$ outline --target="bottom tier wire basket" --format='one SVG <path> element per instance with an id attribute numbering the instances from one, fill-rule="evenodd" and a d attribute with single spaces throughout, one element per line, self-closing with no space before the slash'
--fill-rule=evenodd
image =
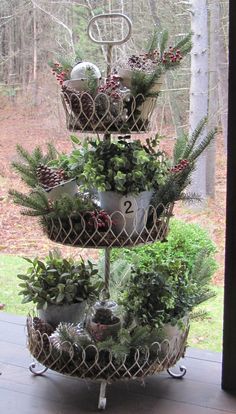
<path id="1" fill-rule="evenodd" d="M 188 324 L 172 337 L 161 341 L 154 342 L 148 347 L 130 348 L 129 353 L 119 358 L 108 349 L 99 349 L 94 345 L 89 345 L 85 347 L 75 346 L 65 342 L 62 348 L 55 347 L 49 335 L 34 329 L 32 317 L 27 318 L 28 342 L 28 348 L 33 357 L 43 366 L 59 373 L 75 377 L 97 381 L 105 381 L 109 383 L 119 380 L 143 378 L 171 368 L 184 356 L 189 328 Z"/>

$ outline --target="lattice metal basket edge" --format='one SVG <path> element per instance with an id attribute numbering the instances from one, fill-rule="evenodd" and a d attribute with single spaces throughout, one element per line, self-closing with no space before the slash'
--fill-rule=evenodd
<path id="1" fill-rule="evenodd" d="M 130 218 L 120 211 L 115 211 L 107 216 L 107 220 L 105 224 L 105 228 L 100 229 L 98 219 L 94 218 L 92 224 L 92 228 L 88 225 L 91 221 L 91 212 L 81 213 L 63 218 L 58 217 L 56 218 L 44 219 L 44 230 L 50 240 L 66 245 L 88 248 L 134 247 L 139 245 L 151 243 L 165 240 L 168 233 L 169 225 L 169 220 L 172 215 L 173 209 L 173 204 L 171 203 L 166 206 L 160 204 L 156 207 L 151 206 L 147 209 L 139 209 L 137 213 Z"/>
<path id="2" fill-rule="evenodd" d="M 123 379 L 138 379 L 164 371 L 174 366 L 185 353 L 189 328 L 188 322 L 184 329 L 172 338 L 162 340 L 161 342 L 153 342 L 149 347 L 137 348 L 130 348 L 130 354 L 122 356 L 122 359 L 116 359 L 115 355 L 109 350 L 100 350 L 94 345 L 90 345 L 85 348 L 79 346 L 76 348 L 70 344 L 65 342 L 62 350 L 55 347 L 47 334 L 34 329 L 31 318 L 29 316 L 27 320 L 28 342 L 28 348 L 33 357 L 42 365 L 47 368 L 62 374 L 95 381 L 105 381 L 109 383 Z"/>

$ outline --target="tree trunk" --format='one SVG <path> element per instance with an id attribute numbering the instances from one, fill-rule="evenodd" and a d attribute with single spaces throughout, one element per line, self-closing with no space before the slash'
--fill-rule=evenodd
<path id="1" fill-rule="evenodd" d="M 37 65 L 38 61 L 37 50 L 37 12 L 35 4 L 33 4 L 33 105 L 36 106 L 37 106 L 38 100 L 38 91 L 37 72 Z"/>
<path id="2" fill-rule="evenodd" d="M 217 66 L 218 74 L 218 88 L 219 96 L 220 110 L 221 124 L 223 133 L 224 141 L 225 151 L 227 151 L 227 146 L 228 124 L 228 53 L 227 40 L 224 38 L 227 37 L 228 31 L 226 27 L 226 36 L 224 30 L 224 25 L 222 21 L 220 13 L 220 4 L 219 6 L 219 20 L 221 19 L 220 32 L 219 31 L 218 58 Z"/>
<path id="3" fill-rule="evenodd" d="M 189 117 L 190 129 L 190 133 L 194 130 L 201 119 L 207 115 L 208 111 L 208 30 L 208 25 L 207 4 L 207 0 L 191 0 L 192 10 L 191 17 L 191 24 L 193 35 L 193 46 L 191 54 L 191 74 L 190 97 L 190 113 Z M 203 200 L 206 198 L 206 155 L 204 154 L 199 157 L 196 165 L 196 169 L 192 176 L 191 192 L 199 193 Z M 202 136 L 199 141 L 204 137 Z"/>
<path id="4" fill-rule="evenodd" d="M 210 37 L 209 42 L 210 46 L 209 59 L 209 112 L 208 129 L 210 130 L 214 128 L 218 125 L 218 111 L 219 107 L 218 92 L 218 87 L 217 83 L 218 79 L 217 70 L 219 58 L 218 52 L 219 48 L 220 15 L 220 9 L 219 0 L 209 0 L 210 22 Z M 206 192 L 208 197 L 215 198 L 215 175 L 216 153 L 216 142 L 215 139 L 207 150 L 206 156 L 207 160 L 206 169 Z"/>

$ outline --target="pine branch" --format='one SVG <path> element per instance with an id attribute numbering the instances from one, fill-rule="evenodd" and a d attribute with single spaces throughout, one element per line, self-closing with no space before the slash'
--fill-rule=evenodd
<path id="1" fill-rule="evenodd" d="M 27 162 L 30 166 L 34 168 L 35 166 L 35 161 L 30 153 L 24 148 L 21 145 L 17 144 L 16 148 L 17 152 L 22 159 Z"/>
<path id="2" fill-rule="evenodd" d="M 192 151 L 197 140 L 201 134 L 207 122 L 207 118 L 205 116 L 199 123 L 193 132 L 189 140 L 189 142 L 183 154 L 183 158 L 185 159 L 189 157 Z"/>
<path id="3" fill-rule="evenodd" d="M 187 203 L 199 202 L 203 201 L 202 200 L 201 196 L 196 193 L 188 193 L 186 194 L 184 193 L 180 195 L 179 200 L 180 200 Z"/>
<path id="4" fill-rule="evenodd" d="M 28 166 L 19 162 L 14 161 L 13 163 L 12 161 L 12 166 L 17 172 L 20 176 L 23 181 L 29 186 L 31 187 L 35 187 L 38 183 L 38 181 L 36 175 L 32 170 L 31 167 Z"/>
<path id="5" fill-rule="evenodd" d="M 20 157 L 23 161 L 14 161 L 12 164 L 13 168 L 18 172 L 22 180 L 30 187 L 34 188 L 38 185 L 37 172 L 37 168 L 40 164 L 45 165 L 51 161 L 56 159 L 58 155 L 56 150 L 52 143 L 47 143 L 47 153 L 44 155 L 40 147 L 36 147 L 31 154 L 24 148 L 18 144 L 17 147 L 17 152 Z"/>
<path id="6" fill-rule="evenodd" d="M 190 43 L 192 46 L 192 33 L 190 32 L 187 36 L 180 40 L 174 47 L 174 51 L 179 50 L 177 49 L 181 50 L 185 45 Z"/>
<path id="7" fill-rule="evenodd" d="M 217 129 L 213 129 L 215 130 L 210 131 L 205 138 L 201 142 L 197 147 L 191 154 L 189 157 L 189 161 L 194 162 L 209 145 L 213 140 L 214 139 L 217 132 Z"/>
<path id="8" fill-rule="evenodd" d="M 48 161 L 50 161 L 56 159 L 58 155 L 58 153 L 54 145 L 52 144 L 54 143 L 47 143 L 47 157 Z"/>
<path id="9" fill-rule="evenodd" d="M 157 27 L 155 27 L 154 30 L 154 32 L 151 38 L 148 39 L 148 42 L 146 47 L 145 50 L 147 50 L 147 53 L 152 53 L 157 47 L 157 40 L 159 31 Z"/>
<path id="10" fill-rule="evenodd" d="M 10 190 L 9 193 L 13 198 L 14 203 L 21 206 L 25 207 L 30 210 L 23 210 L 23 214 L 29 213 L 31 211 L 31 215 L 46 215 L 50 211 L 50 207 L 46 194 L 42 191 L 38 190 L 34 192 L 29 195 L 24 194 L 15 190 Z"/>
<path id="11" fill-rule="evenodd" d="M 31 159 L 32 157 L 33 165 L 32 165 L 34 168 L 35 170 L 39 164 L 43 161 L 44 161 L 44 157 L 42 151 L 40 147 L 36 147 L 33 151 L 32 154 Z"/>
<path id="12" fill-rule="evenodd" d="M 158 190 L 154 194 L 151 203 L 154 207 L 156 207 L 161 204 L 166 205 L 174 202 L 180 200 L 183 195 L 182 193 L 186 187 L 190 184 L 190 177 L 194 169 L 194 165 L 190 165 L 190 166 L 186 168 L 182 171 L 177 174 L 170 174 L 164 185 L 160 186 Z"/>
<path id="13" fill-rule="evenodd" d="M 208 312 L 205 310 L 201 309 L 201 310 L 192 311 L 189 316 L 190 318 L 190 320 L 198 320 L 202 321 L 206 319 L 208 315 Z"/>
<path id="14" fill-rule="evenodd" d="M 184 159 L 184 152 L 185 152 L 188 141 L 188 138 L 186 134 L 182 135 L 183 136 L 178 137 L 175 143 L 173 154 L 174 160 L 174 164 L 178 164 L 180 160 Z"/>
<path id="15" fill-rule="evenodd" d="M 160 51 L 160 55 L 163 56 L 163 54 L 166 48 L 169 36 L 169 34 L 167 30 L 165 30 L 161 33 L 160 42 L 160 48 L 159 46 Z"/>

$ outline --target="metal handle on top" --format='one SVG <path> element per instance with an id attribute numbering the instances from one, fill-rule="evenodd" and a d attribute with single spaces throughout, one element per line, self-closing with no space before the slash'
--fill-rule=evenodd
<path id="1" fill-rule="evenodd" d="M 109 13 L 105 14 L 100 14 L 96 16 L 91 19 L 88 25 L 87 32 L 89 37 L 94 43 L 102 45 L 107 45 L 107 76 L 109 76 L 111 72 L 112 60 L 112 47 L 115 45 L 120 45 L 128 41 L 131 36 L 132 28 L 132 23 L 130 19 L 125 15 L 121 13 Z M 118 40 L 110 40 L 112 41 L 106 40 L 98 40 L 93 36 L 91 31 L 92 27 L 92 25 L 95 21 L 103 19 L 107 19 L 108 18 L 121 18 L 125 19 L 126 22 L 128 26 L 128 32 L 126 36 L 122 39 Z"/>
<path id="2" fill-rule="evenodd" d="M 89 22 L 87 30 L 88 35 L 91 40 L 95 43 L 100 44 L 115 45 L 119 45 L 124 43 L 128 41 L 131 36 L 132 28 L 132 23 L 130 19 L 125 15 L 121 13 L 108 13 L 106 14 L 100 14 L 93 17 Z M 108 18 L 112 18 L 110 19 L 117 18 L 124 18 L 128 26 L 128 32 L 126 36 L 123 39 L 110 41 L 102 40 L 98 40 L 93 36 L 91 31 L 92 27 L 92 24 L 97 20 L 103 19 L 107 19 Z"/>

